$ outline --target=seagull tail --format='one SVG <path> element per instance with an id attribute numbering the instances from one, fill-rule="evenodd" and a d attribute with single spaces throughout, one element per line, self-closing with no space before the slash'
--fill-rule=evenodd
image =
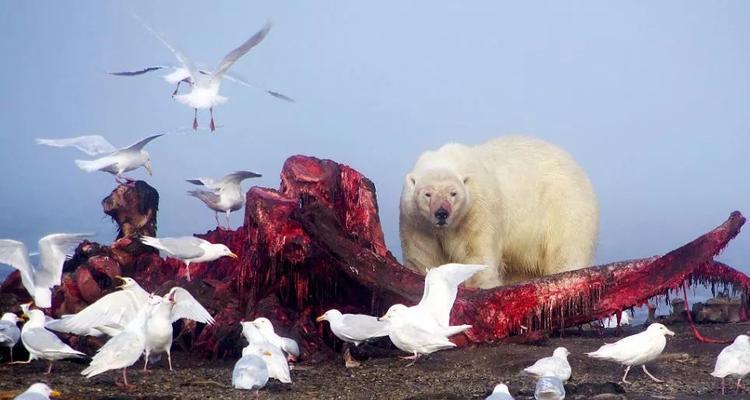
<path id="1" fill-rule="evenodd" d="M 99 158 L 101 159 L 89 160 L 75 160 L 76 165 L 82 170 L 87 172 L 91 172 L 101 170 L 113 164 L 112 161 L 105 158 Z"/>
<path id="2" fill-rule="evenodd" d="M 159 239 L 152 237 L 144 235 L 140 237 L 140 241 L 144 244 L 148 246 L 153 247 L 160 250 L 164 250 L 164 247 L 159 240 Z"/>
<path id="3" fill-rule="evenodd" d="M 35 305 L 39 308 L 51 308 L 51 292 L 49 288 L 39 287 L 34 288 L 34 294 L 33 296 Z"/>

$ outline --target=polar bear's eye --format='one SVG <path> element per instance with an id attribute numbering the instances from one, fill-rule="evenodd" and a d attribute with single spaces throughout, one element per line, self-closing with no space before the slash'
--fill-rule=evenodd
<path id="1" fill-rule="evenodd" d="M 431 197 L 431 193 L 425 193 L 424 195 L 427 197 Z"/>
<path id="2" fill-rule="evenodd" d="M 451 196 L 454 197 L 457 195 L 457 192 L 453 191 L 455 192 L 451 192 Z"/>

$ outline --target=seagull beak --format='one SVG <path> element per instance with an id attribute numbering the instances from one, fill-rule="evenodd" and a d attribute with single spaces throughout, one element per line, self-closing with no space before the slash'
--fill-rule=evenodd
<path id="1" fill-rule="evenodd" d="M 237 259 L 238 257 L 238 255 L 234 254 L 236 253 L 231 252 L 227 255 L 230 257 L 234 259 Z"/>
<path id="2" fill-rule="evenodd" d="M 28 318 L 27 314 L 23 314 L 20 318 L 21 320 L 25 322 L 29 320 L 29 316 Z"/>
<path id="3" fill-rule="evenodd" d="M 383 321 L 387 320 L 387 315 L 385 315 L 380 317 L 379 316 L 378 321 Z"/>
<path id="4" fill-rule="evenodd" d="M 263 355 L 267 356 L 271 356 L 274 355 L 270 352 L 266 351 L 262 353 Z"/>
<path id="5" fill-rule="evenodd" d="M 667 329 L 665 333 L 668 335 L 673 336 L 676 334 L 672 331 Z"/>
<path id="6" fill-rule="evenodd" d="M 326 319 L 325 315 L 322 315 L 316 318 L 316 322 L 321 322 L 325 320 L 326 320 Z"/>
<path id="7" fill-rule="evenodd" d="M 56 398 L 61 396 L 61 394 L 60 392 L 56 390 L 52 390 L 50 394 L 50 397 L 54 397 Z"/>
<path id="8" fill-rule="evenodd" d="M 124 278 L 122 276 L 117 275 L 117 276 L 113 277 L 122 281 L 123 281 L 123 284 L 116 286 L 116 288 L 122 288 L 124 287 L 126 282 Z"/>
<path id="9" fill-rule="evenodd" d="M 150 160 L 144 164 L 145 169 L 146 169 L 148 174 L 151 176 L 153 176 L 153 168 Z"/>

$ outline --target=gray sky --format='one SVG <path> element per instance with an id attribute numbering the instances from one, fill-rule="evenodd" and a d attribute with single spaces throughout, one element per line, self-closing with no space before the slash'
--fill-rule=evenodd
<path id="1" fill-rule="evenodd" d="M 746 155 L 750 138 L 750 1 L 515 2 L 360 2 L 342 1 L 288 2 L 224 1 L 207 9 L 205 1 L 160 1 L 0 2 L 0 44 L 5 72 L 0 79 L 0 171 L 0 236 L 22 240 L 35 249 L 38 237 L 51 232 L 95 231 L 108 243 L 116 229 L 101 212 L 100 201 L 114 186 L 110 174 L 80 172 L 72 161 L 86 156 L 73 149 L 55 149 L 34 145 L 33 138 L 102 134 L 116 145 L 127 145 L 158 130 L 189 126 L 193 111 L 169 98 L 172 89 L 158 74 L 137 78 L 117 78 L 103 72 L 175 62 L 169 52 L 129 15 L 135 11 L 197 62 L 212 65 L 271 18 L 275 24 L 267 39 L 235 65 L 232 71 L 256 83 L 297 98 L 293 105 L 227 82 L 221 89 L 231 100 L 215 111 L 221 131 L 161 138 L 149 145 L 156 175 L 146 180 L 160 191 L 159 235 L 182 235 L 214 228 L 213 213 L 184 192 L 191 187 L 183 179 L 199 176 L 219 176 L 236 169 L 250 169 L 265 176 L 249 183 L 278 188 L 280 167 L 288 156 L 300 153 L 345 162 L 370 177 L 377 186 L 383 226 L 389 247 L 398 255 L 398 201 L 403 178 L 421 152 L 451 141 L 477 143 L 507 133 L 524 133 L 544 138 L 570 151 L 589 173 L 601 203 L 601 229 L 597 261 L 604 262 L 651 255 L 670 250 L 723 221 L 732 209 L 750 214 L 750 174 Z M 725 261 L 750 271 L 750 233 L 744 232 L 721 257 Z M 234 213 L 233 227 L 241 223 L 243 213 Z M 143 169 L 130 176 L 147 178 Z"/>

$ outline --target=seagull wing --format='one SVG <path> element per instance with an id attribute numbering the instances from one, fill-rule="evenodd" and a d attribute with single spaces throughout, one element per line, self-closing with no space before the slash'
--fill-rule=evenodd
<path id="1" fill-rule="evenodd" d="M 243 86 L 255 89 L 260 90 L 274 97 L 290 102 L 295 102 L 294 99 L 276 91 L 266 89 L 256 84 L 250 82 L 245 79 L 238 76 L 234 74 L 224 73 L 224 79 Z"/>
<path id="2" fill-rule="evenodd" d="M 245 179 L 261 177 L 262 175 L 249 171 L 237 171 L 224 176 L 217 184 L 223 186 L 229 184 L 239 184 Z"/>
<path id="3" fill-rule="evenodd" d="M 77 334 L 83 334 L 93 328 L 114 325 L 124 326 L 135 317 L 139 309 L 145 303 L 139 301 L 136 295 L 127 290 L 121 290 L 109 294 L 103 297 L 74 315 L 64 319 L 61 319 L 59 323 L 55 325 L 55 330 Z"/>
<path id="4" fill-rule="evenodd" d="M 162 134 L 153 135 L 145 138 L 125 148 L 121 149 L 122 150 L 131 150 L 140 151 L 144 147 L 151 141 L 161 136 L 165 135 L 165 133 L 160 133 Z"/>
<path id="5" fill-rule="evenodd" d="M 50 287 L 60 285 L 63 266 L 68 254 L 70 254 L 81 241 L 92 236 L 92 234 L 72 234 L 61 233 L 48 235 L 39 240 L 38 244 L 40 252 L 40 264 L 36 270 L 35 279 L 35 283 L 39 286 Z"/>
<path id="6" fill-rule="evenodd" d="M 16 269 L 20 272 L 22 283 L 28 292 L 32 297 L 35 292 L 34 270 L 33 270 L 27 247 L 24 243 L 17 241 L 3 238 L 0 242 L 0 263 L 7 264 Z"/>
<path id="7" fill-rule="evenodd" d="M 63 342 L 53 333 L 43 328 L 33 328 L 22 331 L 22 338 L 24 346 L 40 353 L 55 355 L 86 356 L 85 354 L 75 350 Z"/>
<path id="8" fill-rule="evenodd" d="M 195 185 L 204 186 L 205 186 L 212 189 L 218 189 L 217 184 L 219 183 L 215 181 L 211 178 L 203 177 L 205 178 L 200 178 L 190 179 L 186 180 L 186 181 Z"/>
<path id="9" fill-rule="evenodd" d="M 380 337 L 388 335 L 388 321 L 379 321 L 377 317 L 361 314 L 343 314 L 340 326 L 338 330 L 341 335 L 353 341 L 364 341 L 368 339 Z"/>
<path id="10" fill-rule="evenodd" d="M 188 71 L 192 82 L 197 82 L 201 75 L 198 69 L 188 57 L 169 43 L 164 38 L 141 19 L 137 14 L 133 14 L 133 17 L 137 20 L 154 36 L 166 47 L 173 53 L 176 58 Z"/>
<path id="11" fill-rule="evenodd" d="M 118 76 L 137 76 L 145 74 L 151 72 L 167 68 L 170 66 L 160 65 L 155 66 L 149 66 L 140 70 L 130 71 L 108 72 L 108 74 Z"/>
<path id="12" fill-rule="evenodd" d="M 171 317 L 171 321 L 174 322 L 183 318 L 189 319 L 201 323 L 212 324 L 215 322 L 213 318 L 207 310 L 186 290 L 180 287 L 173 287 L 166 297 L 172 299 L 175 304 L 172 310 Z"/>
<path id="13" fill-rule="evenodd" d="M 429 270 L 425 278 L 425 285 L 422 299 L 416 307 L 422 310 L 433 317 L 442 326 L 449 326 L 450 313 L 457 295 L 458 286 L 464 281 L 476 273 L 488 267 L 484 265 L 466 264 L 446 264 L 439 267 Z"/>
<path id="14" fill-rule="evenodd" d="M 100 154 L 111 153 L 115 152 L 117 149 L 103 137 L 99 135 L 90 135 L 84 136 L 70 138 L 56 139 L 36 139 L 36 144 L 46 145 L 54 147 L 74 147 L 83 152 L 91 156 L 95 156 Z"/>
<path id="15" fill-rule="evenodd" d="M 160 250 L 167 252 L 173 256 L 185 260 L 201 257 L 205 252 L 200 246 L 204 241 L 201 239 L 194 237 L 164 238 L 155 238 L 147 236 L 143 236 L 141 239 L 142 243 Z"/>
<path id="16" fill-rule="evenodd" d="M 235 62 L 250 50 L 261 42 L 267 35 L 271 28 L 271 24 L 269 20 L 261 30 L 256 33 L 241 45 L 230 52 L 221 60 L 217 69 L 213 73 L 210 79 L 214 82 L 219 82 L 223 76 Z"/>

